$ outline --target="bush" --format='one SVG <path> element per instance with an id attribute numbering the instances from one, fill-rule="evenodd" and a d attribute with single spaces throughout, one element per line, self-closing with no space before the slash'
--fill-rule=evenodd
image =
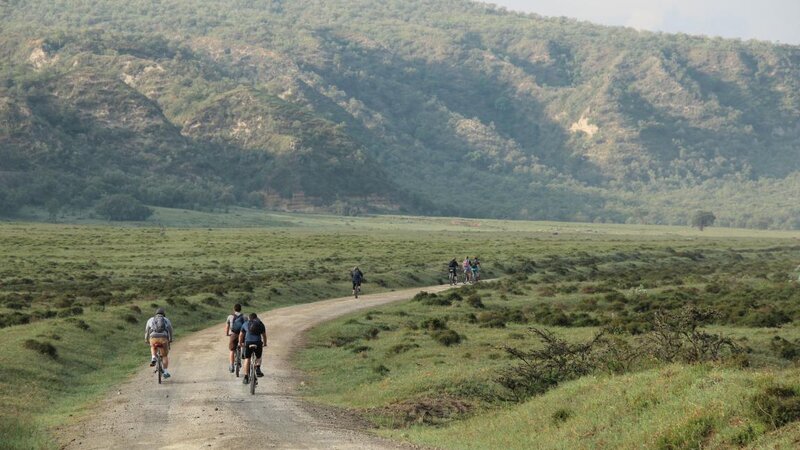
<path id="1" fill-rule="evenodd" d="M 452 304 L 452 302 L 448 297 L 440 296 L 434 294 L 428 293 L 423 291 L 415 295 L 412 300 L 420 302 L 425 305 L 444 306 L 448 306 Z"/>
<path id="2" fill-rule="evenodd" d="M 136 324 L 139 322 L 138 318 L 137 318 L 131 314 L 126 314 L 123 318 L 124 321 L 130 324 Z"/>
<path id="3" fill-rule="evenodd" d="M 404 353 L 419 347 L 419 345 L 414 343 L 409 344 L 397 344 L 390 347 L 387 351 L 387 355 L 393 355 Z"/>
<path id="4" fill-rule="evenodd" d="M 774 429 L 781 427 L 789 423 L 800 420 L 800 397 L 794 388 L 782 386 L 771 386 L 754 396 L 751 403 L 753 412 L 764 424 Z"/>
<path id="5" fill-rule="evenodd" d="M 420 324 L 420 328 L 422 328 L 430 331 L 441 330 L 447 329 L 447 324 L 446 319 L 438 318 L 432 318 L 423 320 Z"/>
<path id="6" fill-rule="evenodd" d="M 507 318 L 502 312 L 494 311 L 487 311 L 481 313 L 477 315 L 477 320 L 480 327 L 485 328 L 505 328 L 507 320 Z"/>
<path id="7" fill-rule="evenodd" d="M 466 301 L 468 305 L 469 305 L 475 308 L 481 309 L 485 308 L 485 306 L 479 294 L 476 293 L 469 296 Z"/>
<path id="8" fill-rule="evenodd" d="M 704 447 L 703 442 L 714 430 L 712 418 L 707 417 L 700 417 L 690 419 L 684 424 L 676 429 L 672 430 L 667 434 L 659 439 L 657 443 L 657 448 L 663 450 L 690 449 L 699 449 Z"/>
<path id="9" fill-rule="evenodd" d="M 558 425 L 565 422 L 572 416 L 572 412 L 568 409 L 564 408 L 558 408 L 551 416 L 551 420 L 553 424 Z"/>
<path id="10" fill-rule="evenodd" d="M 132 196 L 125 194 L 118 194 L 106 197 L 99 201 L 95 208 L 95 210 L 100 216 L 112 221 L 143 221 L 150 217 L 154 211 L 150 208 L 145 206 Z"/>
<path id="11" fill-rule="evenodd" d="M 433 339 L 443 345 L 448 346 L 455 345 L 461 342 L 461 336 L 454 331 L 449 329 L 439 330 L 431 332 L 430 335 Z"/>
<path id="12" fill-rule="evenodd" d="M 23 347 L 30 350 L 33 350 L 41 354 L 46 355 L 54 359 L 58 358 L 57 350 L 51 343 L 47 342 L 42 342 L 31 339 L 29 339 L 23 342 Z"/>

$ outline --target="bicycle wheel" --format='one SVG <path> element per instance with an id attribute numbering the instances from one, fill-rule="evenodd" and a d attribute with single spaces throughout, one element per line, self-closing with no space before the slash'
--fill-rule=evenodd
<path id="1" fill-rule="evenodd" d="M 241 365 L 241 353 L 239 349 L 237 347 L 235 354 L 235 364 L 234 362 L 235 368 L 235 375 L 238 379 L 239 378 Z"/>
<path id="2" fill-rule="evenodd" d="M 249 371 L 249 388 L 251 395 L 255 395 L 255 389 L 257 381 L 257 377 L 255 369 L 255 365 L 253 363 L 251 357 L 251 361 Z"/>
<path id="3" fill-rule="evenodd" d="M 163 372 L 161 354 L 160 355 L 160 350 L 157 350 L 157 354 L 156 358 L 157 358 L 156 368 L 158 383 L 162 385 L 162 376 Z"/>

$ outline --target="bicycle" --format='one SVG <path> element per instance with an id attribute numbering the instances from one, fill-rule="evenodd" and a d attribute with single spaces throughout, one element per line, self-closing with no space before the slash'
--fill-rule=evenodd
<path id="1" fill-rule="evenodd" d="M 236 348 L 234 362 L 235 374 L 236 378 L 239 378 L 240 372 L 241 366 L 242 368 L 242 351 L 241 346 Z"/>
<path id="2" fill-rule="evenodd" d="M 154 371 L 157 375 L 158 384 L 162 384 L 163 369 L 163 365 L 161 352 L 161 348 L 163 348 L 163 344 L 155 344 L 156 352 L 156 362 Z"/>
<path id="3" fill-rule="evenodd" d="M 256 386 L 258 384 L 255 366 L 255 350 L 259 347 L 253 343 L 247 347 L 252 349 L 251 356 L 249 359 L 249 369 L 248 373 L 249 379 L 249 388 L 251 395 L 254 395 Z"/>
<path id="4" fill-rule="evenodd" d="M 457 285 L 458 283 L 458 279 L 457 274 L 455 269 L 450 269 L 449 272 L 449 281 L 450 285 Z"/>
<path id="5" fill-rule="evenodd" d="M 358 299 L 358 296 L 361 291 L 361 285 L 359 284 L 355 286 L 354 291 L 354 295 L 355 299 Z"/>

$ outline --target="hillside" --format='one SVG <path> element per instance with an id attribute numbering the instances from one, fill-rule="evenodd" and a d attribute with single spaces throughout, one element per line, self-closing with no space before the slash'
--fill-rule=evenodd
<path id="1" fill-rule="evenodd" d="M 468 0 L 344 1 L 185 0 L 170 2 L 104 0 L 61 2 L 8 0 L 0 5 L 4 26 L 0 32 L 0 211 L 11 214 L 20 206 L 53 203 L 84 209 L 110 193 L 128 192 L 147 204 L 208 209 L 233 204 L 289 209 L 363 210 L 562 220 L 684 224 L 695 209 L 711 209 L 719 225 L 767 228 L 800 228 L 800 207 L 788 203 L 800 193 L 800 47 L 651 33 L 513 13 Z"/>

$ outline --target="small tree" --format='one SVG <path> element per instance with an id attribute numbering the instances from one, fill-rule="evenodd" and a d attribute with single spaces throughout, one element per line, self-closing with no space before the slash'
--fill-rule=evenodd
<path id="1" fill-rule="evenodd" d="M 709 211 L 698 210 L 692 215 L 691 222 L 691 226 L 696 227 L 701 231 L 703 231 L 705 227 L 713 225 L 716 219 L 715 215 Z"/>
<path id="2" fill-rule="evenodd" d="M 140 221 L 145 220 L 153 214 L 153 210 L 146 206 L 130 195 L 124 194 L 116 194 L 104 198 L 96 205 L 95 209 L 101 216 L 113 221 Z"/>

